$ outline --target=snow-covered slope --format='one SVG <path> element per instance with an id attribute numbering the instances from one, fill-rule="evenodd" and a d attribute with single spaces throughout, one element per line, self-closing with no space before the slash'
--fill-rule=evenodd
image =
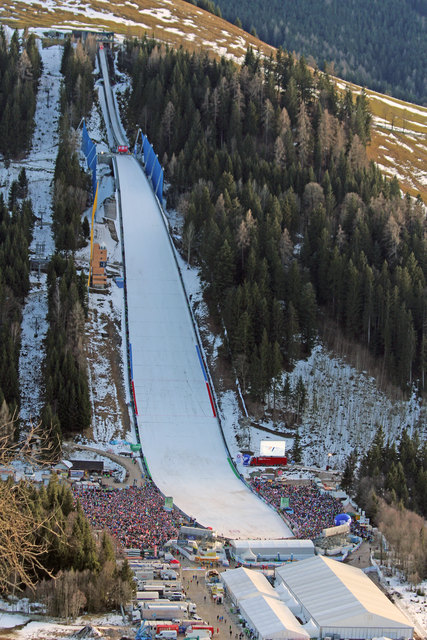
<path id="1" fill-rule="evenodd" d="M 124 232 L 129 328 L 138 419 L 141 441 L 152 477 L 162 492 L 173 497 L 177 506 L 206 526 L 210 526 L 220 534 L 231 537 L 291 537 L 291 532 L 277 514 L 250 491 L 232 471 L 211 400 L 186 299 L 162 216 L 150 186 L 140 166 L 133 157 L 117 157 Z"/>

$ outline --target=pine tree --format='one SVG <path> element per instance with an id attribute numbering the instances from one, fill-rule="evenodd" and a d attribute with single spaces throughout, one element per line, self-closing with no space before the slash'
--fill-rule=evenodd
<path id="1" fill-rule="evenodd" d="M 277 341 L 274 341 L 271 357 L 271 372 L 273 391 L 273 412 L 276 408 L 276 395 L 277 387 L 279 383 L 282 369 L 282 357 L 279 345 Z"/>
<path id="2" fill-rule="evenodd" d="M 26 198 L 28 195 L 28 180 L 26 174 L 25 168 L 23 167 L 20 171 L 18 177 L 18 197 L 22 198 Z"/>
<path id="3" fill-rule="evenodd" d="M 113 545 L 110 537 L 105 530 L 103 531 L 98 559 L 102 568 L 107 562 L 115 562 L 115 555 Z"/>
<path id="4" fill-rule="evenodd" d="M 295 432 L 294 439 L 292 449 L 292 461 L 296 463 L 296 464 L 300 464 L 302 460 L 302 448 L 300 435 L 298 427 Z"/>
<path id="5" fill-rule="evenodd" d="M 307 391 L 301 376 L 299 376 L 293 393 L 293 400 L 295 407 L 296 411 L 296 419 L 299 420 L 304 410 L 306 404 L 307 398 Z"/>
<path id="6" fill-rule="evenodd" d="M 271 353 L 271 346 L 269 342 L 267 332 L 264 327 L 260 349 L 260 370 L 261 390 L 263 399 L 269 388 L 269 382 L 271 378 L 271 366 L 272 362 Z"/>
<path id="7" fill-rule="evenodd" d="M 349 492 L 353 489 L 354 485 L 354 477 L 355 467 L 357 460 L 357 455 L 355 451 L 352 451 L 347 458 L 344 470 L 341 481 L 341 486 L 343 490 Z"/>

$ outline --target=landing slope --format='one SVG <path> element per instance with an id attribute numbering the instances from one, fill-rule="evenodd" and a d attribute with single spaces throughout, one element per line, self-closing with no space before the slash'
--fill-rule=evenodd
<path id="1" fill-rule="evenodd" d="M 163 493 L 173 496 L 175 503 L 185 512 L 225 536 L 267 538 L 291 537 L 291 533 L 279 516 L 250 492 L 231 470 L 217 420 L 214 415 L 198 353 L 192 323 L 165 226 L 148 182 L 138 163 L 131 156 L 117 157 L 123 218 L 128 300 L 129 334 L 132 350 L 133 372 L 141 441 L 152 477 Z"/>

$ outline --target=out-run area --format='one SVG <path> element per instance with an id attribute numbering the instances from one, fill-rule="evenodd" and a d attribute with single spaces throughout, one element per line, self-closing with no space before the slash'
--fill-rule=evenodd
<path id="1" fill-rule="evenodd" d="M 175 508 L 170 511 L 165 511 L 165 499 L 153 483 L 147 479 L 142 487 L 129 487 L 121 489 L 111 488 L 99 488 L 77 484 L 73 484 L 73 492 L 91 523 L 97 529 L 107 529 L 122 547 L 131 547 L 142 549 L 163 545 L 169 540 L 177 537 L 179 528 L 186 520 L 180 512 Z M 323 530 L 334 526 L 336 517 L 343 509 L 342 502 L 327 493 L 321 493 L 312 481 L 305 486 L 301 486 L 276 482 L 263 478 L 250 480 L 254 490 L 276 509 L 280 509 L 282 497 L 288 499 L 286 516 L 298 539 L 314 539 L 321 535 Z M 355 520 L 352 524 L 352 531 L 365 537 L 365 532 Z"/>

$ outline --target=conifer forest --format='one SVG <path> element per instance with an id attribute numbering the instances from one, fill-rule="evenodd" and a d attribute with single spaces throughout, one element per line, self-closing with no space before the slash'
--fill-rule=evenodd
<path id="1" fill-rule="evenodd" d="M 311 351 L 317 336 L 319 315 L 337 323 L 349 338 L 365 346 L 388 372 L 391 381 L 407 390 L 415 384 L 422 392 L 426 386 L 427 328 L 425 280 L 427 264 L 422 203 L 400 195 L 397 179 L 386 180 L 374 163 L 366 161 L 366 145 L 370 138 L 371 115 L 363 92 L 354 100 L 349 91 L 339 96 L 329 76 L 310 72 L 303 58 L 297 59 L 279 49 L 276 58 L 262 61 L 250 48 L 239 71 L 231 62 L 209 60 L 206 55 L 172 50 L 148 40 L 127 42 L 121 57 L 122 68 L 129 72 L 133 81 L 125 117 L 130 131 L 141 125 L 161 157 L 170 185 L 167 195 L 168 206 L 177 206 L 184 214 L 183 240 L 187 259 L 200 261 L 209 306 L 226 330 L 229 356 L 246 390 L 258 401 L 277 385 L 282 372 Z"/>

